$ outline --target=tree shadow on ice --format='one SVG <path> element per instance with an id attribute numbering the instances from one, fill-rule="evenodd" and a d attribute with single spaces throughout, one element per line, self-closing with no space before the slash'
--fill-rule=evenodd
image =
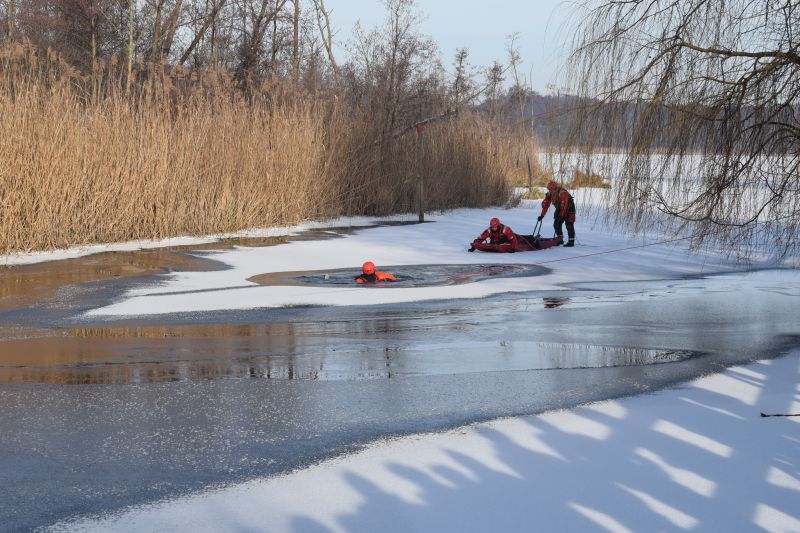
<path id="1" fill-rule="evenodd" d="M 392 459 L 383 463 L 390 476 L 372 478 L 347 470 L 343 480 L 365 499 L 357 509 L 342 510 L 336 521 L 345 531 L 505 531 L 606 529 L 617 530 L 686 530 L 699 528 L 719 530 L 778 529 L 800 525 L 796 511 L 800 444 L 796 419 L 763 419 L 760 411 L 782 411 L 797 405 L 796 387 L 769 386 L 782 372 L 797 375 L 798 351 L 786 357 L 742 369 L 733 368 L 698 385 L 691 383 L 670 393 L 675 400 L 663 401 L 661 393 L 579 407 L 571 412 L 551 413 L 471 427 L 464 440 L 440 444 L 437 459 Z M 314 520 L 313 516 L 295 517 L 292 531 L 327 531 L 327 527 Z"/>

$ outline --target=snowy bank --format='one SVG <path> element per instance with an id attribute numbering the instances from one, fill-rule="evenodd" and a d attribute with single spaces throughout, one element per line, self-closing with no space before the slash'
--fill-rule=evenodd
<path id="1" fill-rule="evenodd" d="M 296 241 L 268 247 L 236 247 L 231 250 L 208 251 L 202 255 L 223 264 L 228 268 L 206 272 L 176 272 L 159 277 L 160 284 L 129 291 L 121 301 L 92 311 L 92 316 L 121 316 L 308 305 L 368 305 L 463 298 L 478 298 L 500 293 L 563 289 L 580 282 L 631 281 L 678 278 L 685 276 L 741 270 L 742 266 L 726 259 L 723 254 L 689 254 L 687 239 L 676 241 L 657 234 L 636 239 L 612 233 L 591 215 L 577 221 L 577 246 L 511 254 L 466 253 L 469 243 L 487 227 L 490 217 L 498 216 L 518 234 L 531 234 L 539 209 L 539 202 L 523 202 L 519 207 L 511 209 L 465 209 L 427 216 L 425 224 L 396 225 L 358 230 L 341 238 L 310 241 Z M 402 274 L 403 266 L 447 264 L 527 264 L 548 267 L 550 272 L 543 276 L 491 279 L 469 284 L 433 287 L 383 287 L 378 291 L 356 286 L 262 286 L 248 279 L 266 273 L 352 269 L 354 275 L 360 272 L 360 265 L 367 260 L 374 261 L 380 269 Z M 541 232 L 542 236 L 552 236 L 551 215 L 547 216 Z M 578 205 L 583 205 L 581 195 L 590 193 L 577 191 Z"/>
<path id="2" fill-rule="evenodd" d="M 761 417 L 759 413 L 800 413 L 800 350 L 781 358 L 738 367 L 657 393 L 586 405 L 576 409 L 494 421 L 442 433 L 411 436 L 376 443 L 361 452 L 280 477 L 254 481 L 185 498 L 129 510 L 118 515 L 57 525 L 56 530 L 105 531 L 264 531 L 276 532 L 541 531 L 658 531 L 681 530 L 744 531 L 800 531 L 800 417 Z"/>

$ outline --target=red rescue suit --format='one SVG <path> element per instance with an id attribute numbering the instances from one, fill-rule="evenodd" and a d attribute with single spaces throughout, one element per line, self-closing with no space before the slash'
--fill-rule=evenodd
<path id="1" fill-rule="evenodd" d="M 518 250 L 518 244 L 516 235 L 511 228 L 502 224 L 500 224 L 494 228 L 490 227 L 485 230 L 476 240 L 483 242 L 488 238 L 492 244 L 502 244 L 509 243 L 513 251 Z"/>
<path id="2" fill-rule="evenodd" d="M 555 209 L 554 218 L 554 228 L 557 236 L 563 236 L 563 231 L 562 227 L 565 222 L 570 242 L 570 247 L 575 238 L 574 223 L 576 219 L 576 212 L 574 200 L 567 190 L 562 188 L 552 190 L 548 190 L 542 203 L 542 209 L 540 219 L 544 217 L 552 203 Z"/>
<path id="3" fill-rule="evenodd" d="M 365 274 L 363 273 L 355 278 L 356 283 L 370 283 L 390 281 L 396 281 L 397 279 L 394 275 L 380 271 L 377 271 L 371 274 Z"/>
<path id="4" fill-rule="evenodd" d="M 568 191 L 562 188 L 556 191 L 556 201 L 553 203 L 553 196 L 550 191 L 547 192 L 543 201 L 541 214 L 542 218 L 547 212 L 552 202 L 555 208 L 555 218 L 567 222 L 574 223 L 576 215 L 575 206 L 571 196 Z"/>

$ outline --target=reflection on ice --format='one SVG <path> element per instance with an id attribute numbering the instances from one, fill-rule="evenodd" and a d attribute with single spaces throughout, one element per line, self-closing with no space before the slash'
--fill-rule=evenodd
<path id="1" fill-rule="evenodd" d="M 0 342 L 0 381 L 75 384 L 108 383 L 138 383 L 220 379 L 321 380 L 334 381 L 384 379 L 416 375 L 454 375 L 481 372 L 521 372 L 533 370 L 615 367 L 678 362 L 698 356 L 698 352 L 578 344 L 521 341 L 485 342 L 478 341 L 464 342 L 457 338 L 441 339 L 434 343 L 402 340 L 409 333 L 393 320 L 379 328 L 376 321 L 360 321 L 361 328 L 354 333 L 351 322 L 330 323 L 226 324 L 162 327 L 78 328 L 62 331 L 61 335 L 24 338 Z M 351 339 L 357 333 L 360 340 Z"/>

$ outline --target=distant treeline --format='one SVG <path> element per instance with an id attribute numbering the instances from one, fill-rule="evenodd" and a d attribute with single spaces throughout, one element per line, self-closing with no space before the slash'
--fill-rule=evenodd
<path id="1" fill-rule="evenodd" d="M 763 109 L 758 115 L 752 106 L 699 106 L 659 105 L 649 101 L 622 102 L 611 104 L 567 94 L 559 95 L 543 95 L 529 90 L 521 94 L 513 87 L 496 105 L 496 115 L 509 126 L 523 123 L 526 130 L 533 134 L 539 147 L 626 150 L 633 148 L 647 136 L 647 146 L 658 149 L 670 149 L 677 144 L 693 146 L 707 153 L 728 149 L 734 132 L 720 125 L 729 121 L 734 113 L 733 121 L 745 127 L 749 124 L 760 124 L 763 120 Z M 777 124 L 795 122 L 800 110 L 776 103 L 770 119 Z M 796 145 L 787 137 L 784 150 L 790 151 Z M 482 107 L 487 113 L 488 105 L 483 103 Z M 740 147 L 745 153 L 749 147 Z M 521 100 L 525 106 L 518 105 Z"/>

